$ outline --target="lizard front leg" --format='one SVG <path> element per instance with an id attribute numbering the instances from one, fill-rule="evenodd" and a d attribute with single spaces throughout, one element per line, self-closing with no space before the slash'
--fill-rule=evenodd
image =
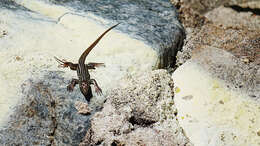
<path id="1" fill-rule="evenodd" d="M 72 92 L 74 88 L 76 85 L 77 83 L 78 85 L 79 81 L 78 79 L 72 79 L 71 82 L 67 87 L 67 91 Z"/>
<path id="2" fill-rule="evenodd" d="M 58 67 L 67 68 L 65 67 L 70 67 L 71 70 L 76 70 L 78 65 L 79 64 L 75 64 L 71 62 L 69 62 L 63 59 L 61 60 L 56 57 L 54 57 L 57 62 L 60 63 Z"/>
<path id="3" fill-rule="evenodd" d="M 102 90 L 98 85 L 95 79 L 90 79 L 91 83 L 92 84 L 93 84 L 95 88 L 95 92 L 99 95 L 102 95 Z"/>

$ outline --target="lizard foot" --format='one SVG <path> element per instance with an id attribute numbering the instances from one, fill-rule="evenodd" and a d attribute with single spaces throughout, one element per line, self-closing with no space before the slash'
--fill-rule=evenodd
<path id="1" fill-rule="evenodd" d="M 66 59 L 61 59 L 63 60 L 56 58 L 58 57 L 54 57 L 57 62 L 61 64 L 58 65 L 59 68 L 64 68 L 69 67 L 72 63 L 65 60 Z"/>
<path id="2" fill-rule="evenodd" d="M 99 96 L 102 95 L 102 89 L 97 86 L 95 86 L 95 91 Z"/>
<path id="3" fill-rule="evenodd" d="M 67 86 L 67 91 L 72 92 L 74 88 L 75 87 L 71 84 Z"/>
<path id="4" fill-rule="evenodd" d="M 76 84 L 78 84 L 79 80 L 78 82 L 78 79 L 72 79 L 71 82 L 67 87 L 67 91 L 72 92 Z"/>

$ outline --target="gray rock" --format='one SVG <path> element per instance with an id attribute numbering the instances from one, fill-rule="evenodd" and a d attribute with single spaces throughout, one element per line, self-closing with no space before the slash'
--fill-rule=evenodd
<path id="1" fill-rule="evenodd" d="M 84 102 L 86 101 L 77 88 L 69 97 L 66 91 L 66 86 L 69 80 L 62 78 L 63 72 L 38 72 L 38 70 L 44 70 L 44 67 L 40 66 L 37 70 L 38 75 L 34 79 L 29 79 L 21 86 L 23 97 L 19 104 L 15 107 L 15 111 L 11 116 L 6 126 L 0 129 L 0 145 L 78 145 L 84 136 L 89 126 L 89 119 L 92 115 L 80 115 L 74 106 L 76 102 Z M 135 38 L 142 40 L 154 48 L 160 55 L 158 66 L 163 67 L 173 66 L 175 62 L 175 57 L 176 53 L 181 47 L 184 36 L 183 28 L 177 19 L 177 15 L 174 7 L 167 1 L 151 1 L 147 0 L 139 1 L 104 1 L 70 1 L 69 5 L 70 7 L 83 10 L 80 13 L 90 12 L 106 19 L 121 22 L 119 29 Z M 136 132 L 137 138 L 147 131 L 151 131 L 151 138 L 156 138 L 158 144 L 162 143 L 161 139 L 165 136 L 169 137 L 169 144 L 173 143 L 182 144 L 188 143 L 180 128 L 175 123 L 176 121 L 173 115 L 177 112 L 174 107 L 171 107 L 173 94 L 171 90 L 167 89 L 166 93 L 160 93 L 163 88 L 158 85 L 159 90 L 157 92 L 157 87 L 151 85 L 151 89 L 149 86 L 144 86 L 146 92 L 147 96 L 150 89 L 153 90 L 153 99 L 147 101 L 148 105 L 141 106 L 132 104 L 133 108 L 132 117 L 129 117 L 131 122 L 133 122 L 134 127 L 140 127 L 134 133 L 129 133 L 129 125 L 124 125 L 123 131 L 132 135 Z M 10 9 L 12 10 L 31 11 L 26 8 L 12 1 L 5 0 L 0 2 L 1 9 Z M 158 105 L 158 110 L 153 108 L 153 104 L 157 105 L 156 100 L 163 100 L 156 97 L 161 98 L 168 98 L 162 103 L 167 105 Z M 160 130 L 162 126 L 167 127 L 175 126 L 178 129 L 170 128 L 169 131 Z M 93 106 L 91 114 L 95 113 L 100 107 Z M 55 22 L 51 18 L 44 17 L 44 21 L 48 21 Z M 163 108 L 167 108 L 162 112 L 156 113 Z M 147 128 L 152 125 L 156 128 L 154 129 Z M 181 137 L 175 141 L 175 136 Z M 140 99 L 139 103 L 147 99 Z M 30 15 L 24 16 L 33 19 Z M 160 133 L 157 137 L 157 130 Z M 24 15 L 22 12 L 18 15 Z M 116 100 L 113 104 L 117 104 Z M 67 6 L 66 3 L 62 3 Z M 168 112 L 171 114 L 166 114 Z"/>
<path id="2" fill-rule="evenodd" d="M 176 110 L 173 99 L 174 95 L 173 90 L 174 86 L 170 75 L 164 70 L 158 70 L 140 75 L 130 76 L 127 77 L 121 81 L 121 87 L 114 90 L 109 95 L 102 111 L 95 114 L 91 120 L 91 126 L 84 140 L 81 144 L 82 146 L 87 145 L 95 145 L 99 144 L 106 145 L 110 145 L 114 144 L 119 145 L 133 146 L 137 145 L 170 146 L 177 145 L 181 146 L 188 145 L 192 145 L 183 132 L 176 119 L 177 110 Z"/>
<path id="3" fill-rule="evenodd" d="M 123 23 L 118 26 L 118 29 L 127 34 L 139 40 L 143 40 L 143 41 L 151 46 L 157 51 L 160 56 L 158 64 L 159 68 L 168 67 L 173 67 L 175 63 L 175 58 L 177 51 L 181 49 L 185 35 L 184 30 L 182 26 L 178 20 L 178 15 L 173 5 L 167 0 L 123 0 L 125 1 L 117 0 L 112 1 L 102 0 L 97 1 L 91 0 L 69 0 L 62 1 L 58 0 L 45 0 L 53 3 L 71 7 L 75 9 L 79 13 L 83 15 L 86 13 L 92 13 L 103 18 L 114 21 Z M 66 18 L 66 15 L 62 16 Z"/>
<path id="4" fill-rule="evenodd" d="M 30 10 L 16 3 L 15 1 L 11 0 L 1 0 L 0 4 L 0 8 L 5 8 L 13 10 L 23 10 L 30 11 Z"/>
<path id="5" fill-rule="evenodd" d="M 41 80 L 37 79 L 27 80 L 22 86 L 24 97 L 20 104 L 16 108 L 14 114 L 11 116 L 7 126 L 1 129 L 0 130 L 0 145 L 78 145 L 83 137 L 84 137 L 89 125 L 89 116 L 78 114 L 74 104 L 78 101 L 85 102 L 85 98 L 80 95 L 80 92 L 75 92 L 68 98 L 65 93 L 66 93 L 66 88 L 58 85 L 66 85 L 69 81 L 63 80 L 61 72 L 46 72 Z"/>

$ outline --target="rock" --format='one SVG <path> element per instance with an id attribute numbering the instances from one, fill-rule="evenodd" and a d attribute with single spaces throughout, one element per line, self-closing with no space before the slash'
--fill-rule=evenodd
<path id="1" fill-rule="evenodd" d="M 243 63 L 240 59 L 239 59 L 233 55 L 223 50 L 211 47 L 209 47 L 205 46 L 205 48 L 193 54 L 193 61 L 200 65 L 203 69 L 210 73 L 213 76 L 226 82 L 226 84 L 229 84 L 231 90 L 238 90 L 241 92 L 245 92 L 253 97 L 260 97 L 260 93 L 258 92 L 259 88 L 260 87 L 258 83 L 260 82 L 259 73 L 260 68 L 257 66 Z"/>
<path id="2" fill-rule="evenodd" d="M 226 8 L 217 4 L 212 7 L 204 1 L 205 6 L 193 5 L 195 1 L 191 2 L 185 1 L 173 1 L 179 5 L 180 17 L 186 28 L 187 36 L 182 51 L 178 52 L 177 57 L 177 66 L 179 66 L 175 71 L 172 76 L 176 87 L 175 90 L 176 95 L 174 99 L 178 113 L 177 117 L 187 136 L 195 146 L 223 146 L 230 145 L 241 146 L 248 145 L 256 146 L 260 145 L 260 140 L 258 133 L 260 128 L 258 122 L 260 118 L 259 112 L 260 106 L 259 100 L 260 96 L 260 87 L 259 50 L 260 46 L 259 37 L 259 17 L 253 9 L 247 9 L 245 13 L 243 8 L 236 9 L 236 5 L 242 1 L 229 1 Z M 211 1 L 212 4 L 218 1 Z M 226 1 L 221 1 L 222 5 Z"/>
<path id="3" fill-rule="evenodd" d="M 209 19 L 211 21 L 216 25 L 220 26 L 223 28 L 231 28 L 239 30 L 259 31 L 260 29 L 260 16 L 258 15 L 253 15 L 255 14 L 249 11 L 247 12 L 240 12 L 240 13 L 231 8 L 222 6 L 219 7 L 205 14 L 205 17 Z M 228 16 L 226 15 L 230 16 L 227 18 L 222 16 Z M 260 36 L 260 34 L 258 31 L 258 35 Z M 259 4 L 260 6 L 260 2 L 258 2 Z"/>
<path id="4" fill-rule="evenodd" d="M 80 102 L 76 102 L 75 104 L 75 108 L 77 109 L 79 114 L 90 114 L 92 110 L 90 109 L 87 103 Z"/>
<path id="5" fill-rule="evenodd" d="M 213 24 L 209 24 L 204 26 L 203 26 L 200 31 L 196 34 L 191 36 L 189 40 L 186 40 L 186 44 L 184 46 L 182 51 L 177 53 L 177 64 L 179 65 L 183 63 L 192 56 L 192 51 L 195 51 L 200 49 L 204 47 L 205 46 L 210 46 L 214 47 L 221 48 L 230 52 L 239 58 L 244 58 L 244 57 L 248 58 L 251 62 L 255 64 L 260 64 L 259 55 L 260 38 L 259 37 L 260 35 L 258 31 L 254 31 L 232 28 L 224 28 L 217 26 Z"/>
<path id="6" fill-rule="evenodd" d="M 58 64 L 53 57 L 54 56 L 73 62 L 77 62 L 79 57 L 86 47 L 87 47 L 102 33 L 108 28 L 103 25 L 97 24 L 92 20 L 82 17 L 76 17 L 78 21 L 74 21 L 63 23 L 57 23 L 51 18 L 38 13 L 21 9 L 11 10 L 13 9 L 0 8 L 0 31 L 5 30 L 8 34 L 0 38 L 0 71 L 0 101 L 0 127 L 7 123 L 8 116 L 12 113 L 12 110 L 24 96 L 21 90 L 21 85 L 27 80 L 32 78 L 36 79 L 42 77 L 42 73 L 46 71 L 65 71 L 63 75 L 67 82 L 61 86 L 66 86 L 72 78 L 76 78 L 76 72 L 71 70 L 58 68 Z M 101 67 L 90 71 L 91 77 L 96 79 L 105 96 L 97 97 L 93 91 L 94 96 L 92 100 L 98 105 L 103 102 L 108 90 L 116 85 L 118 80 L 128 73 L 142 72 L 146 70 L 152 70 L 156 65 L 157 56 L 155 51 L 149 46 L 138 40 L 131 38 L 125 34 L 117 32 L 116 29 L 109 32 L 92 51 L 87 58 L 87 62 L 104 62 L 107 67 Z M 53 6 L 51 13 L 49 7 L 36 1 L 30 1 L 31 6 L 40 9 L 45 12 L 48 12 L 49 15 L 58 13 L 62 10 Z M 78 29 L 70 28 L 62 24 L 78 24 Z M 70 97 L 69 92 L 64 92 L 68 95 L 65 97 Z"/>
<path id="7" fill-rule="evenodd" d="M 230 8 L 220 7 L 217 9 L 207 13 L 205 18 L 202 15 L 203 20 L 206 19 L 208 23 L 203 23 L 203 26 L 197 27 L 191 27 L 188 25 L 186 25 L 188 30 L 193 29 L 187 34 L 187 38 L 185 41 L 182 51 L 178 52 L 177 57 L 177 64 L 178 66 L 184 63 L 187 59 L 191 58 L 193 50 L 195 52 L 206 45 L 206 46 L 210 46 L 214 47 L 221 48 L 230 52 L 234 55 L 242 60 L 246 59 L 248 63 L 253 63 L 252 66 L 260 64 L 259 55 L 260 41 L 260 27 L 259 29 L 260 23 L 260 17 L 252 15 L 249 13 L 238 13 Z M 230 19 L 227 20 L 224 16 L 229 15 Z"/>
<path id="8" fill-rule="evenodd" d="M 45 72 L 45 75 L 41 81 L 37 79 L 29 80 L 23 84 L 23 94 L 25 97 L 19 102 L 9 120 L 7 125 L 0 129 L 0 145 L 78 145 L 85 134 L 89 125 L 89 120 L 90 116 L 78 114 L 76 109 L 75 104 L 79 102 L 82 104 L 87 101 L 85 101 L 84 97 L 81 97 L 80 92 L 71 93 L 75 96 L 68 97 L 66 94 L 66 88 L 61 88 L 60 84 L 61 85 L 66 84 L 67 81 L 63 78 L 61 72 Z"/>
<path id="9" fill-rule="evenodd" d="M 91 120 L 91 127 L 86 135 L 84 140 L 80 146 L 101 144 L 106 145 L 124 145 L 128 146 L 141 145 L 150 145 L 159 146 L 163 145 L 167 146 L 174 145 L 192 145 L 183 132 L 181 127 L 179 127 L 176 118 L 177 111 L 174 105 L 173 99 L 174 97 L 173 88 L 174 86 L 170 76 L 165 70 L 158 70 L 133 76 L 129 76 L 123 79 L 120 83 L 120 87 L 112 91 L 109 95 L 102 111 L 96 113 Z"/>
<path id="10" fill-rule="evenodd" d="M 257 1 L 252 1 L 250 2 L 245 2 L 238 5 L 243 8 L 248 9 L 254 10 L 254 8 L 256 12 L 258 8 L 259 10 L 260 6 L 260 3 Z"/>
<path id="11" fill-rule="evenodd" d="M 85 1 L 86 3 L 82 1 L 71 1 L 68 5 L 65 3 L 60 5 L 40 0 L 29 1 L 25 0 L 4 0 L 0 2 L 0 31 L 5 30 L 0 38 L 0 98 L 0 145 L 78 145 L 88 129 L 90 116 L 102 107 L 103 101 L 112 88 L 117 87 L 118 82 L 123 76 L 147 71 L 160 67 L 161 68 L 174 66 L 176 53 L 180 49 L 185 36 L 183 28 L 177 19 L 178 15 L 170 2 L 157 0 L 155 1 L 146 0 L 138 1 Z M 83 51 L 87 47 L 102 33 L 110 26 L 121 21 L 119 27 L 109 32 L 89 55 L 86 62 L 104 62 L 106 67 L 90 71 L 91 77 L 96 79 L 103 91 L 104 95 L 100 97 L 95 95 L 91 100 L 90 108 L 93 109 L 90 115 L 84 115 L 78 114 L 76 107 L 81 111 L 78 112 L 86 114 L 90 112 L 85 109 L 85 105 L 76 104 L 77 101 L 84 102 L 84 98 L 76 86 L 74 93 L 67 93 L 66 87 L 72 78 L 76 78 L 76 72 L 64 69 L 65 72 L 56 72 L 63 69 L 58 68 L 58 63 L 52 58 L 55 56 L 69 61 L 76 62 Z M 160 116 L 158 115 L 157 119 L 151 119 L 151 113 L 141 114 L 141 116 L 137 111 L 138 119 L 132 118 L 133 122 L 150 125 L 159 120 Z M 163 136 L 173 137 L 175 130 L 169 130 L 174 133 L 166 132 L 156 136 L 158 141 Z M 139 135 L 146 131 L 146 126 L 136 131 Z M 182 144 L 187 142 L 178 139 L 174 142 Z M 177 129 L 177 135 L 182 135 L 181 130 Z M 82 11 L 75 10 L 80 6 Z M 143 107 L 137 110 L 145 110 Z M 164 126 L 170 126 L 167 122 Z M 126 127 L 126 132 L 130 129 Z M 83 105 L 84 110 L 81 109 Z"/>
<path id="12" fill-rule="evenodd" d="M 238 58 L 222 49 L 205 46 L 205 47 L 193 53 L 193 57 L 178 68 L 175 71 L 172 76 L 176 87 L 175 91 L 176 95 L 174 99 L 178 113 L 177 117 L 180 124 L 190 141 L 196 146 L 225 146 L 229 145 L 242 146 L 246 145 L 257 146 L 260 144 L 260 137 L 257 135 L 260 128 L 259 122 L 260 118 L 260 92 L 260 88 L 259 84 L 260 80 L 259 67 L 255 66 L 251 66 L 240 61 Z M 192 97 L 188 101 L 186 97 Z"/>
<path id="13" fill-rule="evenodd" d="M 0 4 L 0 8 L 8 8 L 6 9 L 15 10 L 13 11 L 17 10 L 21 10 L 30 11 L 30 10 L 18 4 L 13 0 L 1 0 Z"/>
<path id="14" fill-rule="evenodd" d="M 249 10 L 247 13 L 241 12 L 236 11 L 230 7 L 225 7 L 221 6 L 203 15 L 197 11 L 186 1 L 172 1 L 179 9 L 180 14 L 180 18 L 185 27 L 187 32 L 187 36 L 182 51 L 179 51 L 177 55 L 177 66 L 181 65 L 187 60 L 191 58 L 193 50 L 196 50 L 204 47 L 204 45 L 220 48 L 222 48 L 230 52 L 242 60 L 248 60 L 247 62 L 258 64 L 260 63 L 259 56 L 257 52 L 259 52 L 260 44 L 259 39 L 260 33 L 260 17 L 254 14 L 254 12 Z M 252 3 L 257 6 L 260 2 L 245 2 L 244 5 L 252 5 Z M 230 3 L 240 3 L 240 1 L 230 1 Z M 229 15 L 229 20 L 224 16 Z"/>
<path id="15" fill-rule="evenodd" d="M 201 13 L 199 14 L 203 14 L 209 11 L 222 5 L 238 5 L 244 3 L 253 2 L 257 0 L 202 0 L 204 1 L 198 0 L 171 0 L 171 2 L 175 5 L 185 5 L 191 8 L 195 11 Z"/>
<path id="16" fill-rule="evenodd" d="M 127 34 L 136 39 L 140 40 L 144 42 L 153 48 L 158 53 L 159 59 L 157 63 L 157 67 L 162 68 L 173 67 L 175 63 L 175 58 L 177 51 L 181 49 L 185 35 L 184 30 L 182 26 L 178 20 L 178 15 L 175 8 L 169 1 L 155 0 L 152 1 L 148 0 L 143 0 L 135 1 L 131 0 L 119 1 L 121 0 L 113 1 L 102 0 L 96 1 L 76 1 L 72 0 L 68 1 L 52 0 L 44 0 L 55 4 L 63 6 L 69 9 L 75 9 L 76 13 L 74 12 L 70 13 L 64 13 L 60 18 L 61 23 L 68 20 L 71 24 L 71 20 L 76 21 L 69 16 L 71 15 L 78 16 L 77 13 L 81 15 L 86 16 L 104 23 L 105 20 L 109 20 L 115 22 L 122 22 L 118 28 L 123 32 Z M 26 7 L 30 7 L 32 4 L 24 2 L 20 4 L 22 4 Z M 87 15 L 87 13 L 91 13 L 93 15 Z M 101 17 L 102 19 L 97 18 Z"/>

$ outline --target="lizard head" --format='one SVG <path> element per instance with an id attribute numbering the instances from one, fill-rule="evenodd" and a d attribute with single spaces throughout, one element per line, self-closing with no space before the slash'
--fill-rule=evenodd
<path id="1" fill-rule="evenodd" d="M 88 83 L 83 81 L 80 86 L 81 93 L 84 95 L 85 99 L 89 102 L 91 97 L 93 96 L 92 93 L 91 88 Z"/>
<path id="2" fill-rule="evenodd" d="M 86 95 L 88 92 L 89 86 L 86 82 L 82 82 L 81 87 L 82 85 L 82 93 L 83 91 Z"/>

